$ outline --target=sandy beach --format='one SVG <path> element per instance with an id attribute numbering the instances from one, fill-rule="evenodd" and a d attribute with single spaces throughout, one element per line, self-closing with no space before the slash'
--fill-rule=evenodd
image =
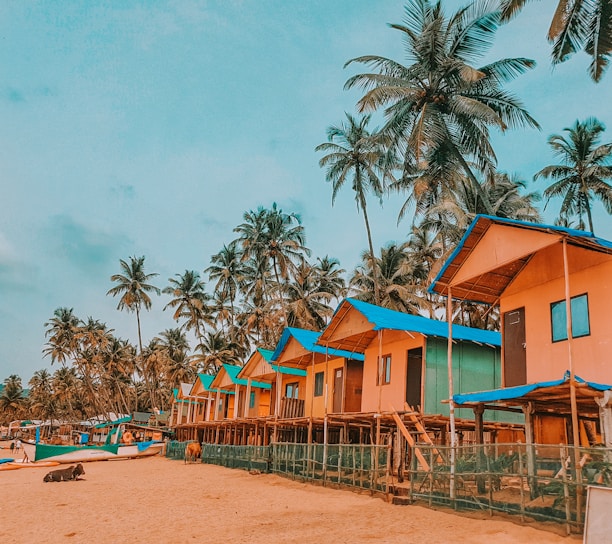
<path id="1" fill-rule="evenodd" d="M 479 514 L 479 519 L 418 506 L 394 506 L 379 498 L 343 490 L 331 489 L 293 481 L 273 475 L 257 474 L 197 463 L 188 465 L 161 457 L 142 459 L 84 463 L 85 473 L 82 480 L 57 483 L 43 483 L 43 476 L 51 469 L 42 467 L 0 471 L 0 542 L 10 543 L 161 542 L 197 542 L 211 539 L 243 543 L 394 543 L 406 544 L 427 542 L 431 544 L 453 542 L 469 544 L 492 542 L 503 544 L 534 542 L 549 544 L 582 542 L 579 537 L 563 537 L 563 526 L 556 526 L 556 533 L 531 526 L 522 526 L 502 518 Z M 10 457 L 9 449 L 0 449 L 0 457 Z"/>

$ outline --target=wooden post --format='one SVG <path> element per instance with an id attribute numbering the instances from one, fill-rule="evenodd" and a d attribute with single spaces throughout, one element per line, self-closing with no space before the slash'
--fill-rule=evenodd
<path id="1" fill-rule="evenodd" d="M 484 431 L 483 418 L 484 408 L 483 404 L 479 404 L 473 408 L 475 419 L 475 423 L 476 445 L 478 449 L 476 460 L 476 469 L 478 473 L 482 472 L 484 457 Z M 477 483 L 477 490 L 479 494 L 485 493 L 485 481 L 481 474 L 478 474 L 476 479 Z"/>
<path id="2" fill-rule="evenodd" d="M 527 475 L 531 499 L 536 498 L 538 494 L 536 476 L 534 444 L 533 419 L 533 405 L 531 402 L 523 406 L 525 418 L 526 453 L 527 461 Z"/>
<path id="3" fill-rule="evenodd" d="M 565 294 L 566 316 L 567 338 L 568 346 L 568 360 L 570 376 L 570 394 L 571 414 L 573 441 L 573 461 L 576 483 L 576 517 L 579 523 L 581 519 L 582 509 L 582 497 L 583 493 L 582 484 L 582 476 L 580 464 L 580 433 L 577 408 L 575 377 L 572 353 L 572 320 L 570 290 L 569 279 L 569 269 L 567 253 L 567 241 L 564 236 L 562 246 L 563 252 L 564 274 Z"/>
<path id="4" fill-rule="evenodd" d="M 447 316 L 448 328 L 447 351 L 448 384 L 449 390 L 450 436 L 451 442 L 450 461 L 449 494 L 452 502 L 455 498 L 455 473 L 456 465 L 455 461 L 456 455 L 456 447 L 457 443 L 456 439 L 455 418 L 454 402 L 453 398 L 454 394 L 452 361 L 452 343 L 453 339 L 452 322 L 452 291 L 450 286 L 448 286 L 447 301 Z"/>

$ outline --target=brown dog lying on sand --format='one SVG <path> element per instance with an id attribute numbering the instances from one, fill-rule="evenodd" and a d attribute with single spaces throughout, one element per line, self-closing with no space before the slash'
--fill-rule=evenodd
<path id="1" fill-rule="evenodd" d="M 82 463 L 80 463 L 75 466 L 71 466 L 65 469 L 61 469 L 49 472 L 43 479 L 44 482 L 56 482 L 72 480 L 78 480 L 80 475 L 85 474 Z"/>

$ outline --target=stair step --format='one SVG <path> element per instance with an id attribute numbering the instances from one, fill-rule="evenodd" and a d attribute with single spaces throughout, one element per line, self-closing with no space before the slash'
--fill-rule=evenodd
<path id="1" fill-rule="evenodd" d="M 392 500 L 392 504 L 397 505 L 405 505 L 403 506 L 411 505 L 412 501 L 407 497 L 393 496 Z"/>

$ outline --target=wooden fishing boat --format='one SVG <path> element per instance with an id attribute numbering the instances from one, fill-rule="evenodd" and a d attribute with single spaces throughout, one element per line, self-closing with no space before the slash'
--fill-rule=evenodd
<path id="1" fill-rule="evenodd" d="M 164 442 L 156 441 L 95 445 L 56 445 L 37 443 L 29 441 L 23 441 L 22 446 L 27 460 L 32 463 L 54 461 L 68 464 L 82 462 L 117 459 L 126 459 L 152 456 L 160 453 L 164 446 Z"/>

